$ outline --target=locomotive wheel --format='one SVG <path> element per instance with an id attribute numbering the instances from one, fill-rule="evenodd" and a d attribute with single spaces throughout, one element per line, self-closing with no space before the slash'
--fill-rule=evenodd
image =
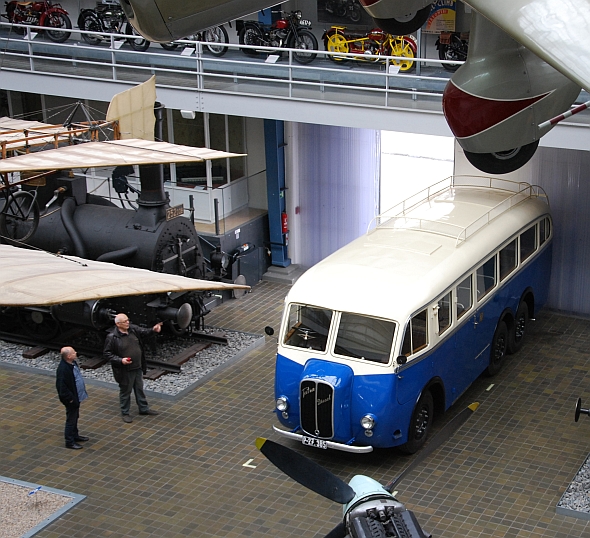
<path id="1" fill-rule="evenodd" d="M 68 16 L 62 13 L 51 13 L 45 21 L 45 27 L 71 29 L 72 25 Z M 53 29 L 51 30 L 46 30 L 47 37 L 52 41 L 58 43 L 63 43 L 70 37 L 71 33 Z"/>
<path id="2" fill-rule="evenodd" d="M 206 47 L 212 55 L 219 57 L 223 56 L 228 51 L 228 47 L 223 45 L 229 43 L 229 37 L 226 29 L 222 26 L 216 26 L 206 30 L 203 37 L 205 42 L 207 43 Z"/>
<path id="3" fill-rule="evenodd" d="M 316 58 L 317 53 L 307 51 L 318 51 L 318 45 L 317 40 L 311 31 L 305 30 L 299 30 L 292 40 L 288 44 L 289 48 L 299 49 L 295 52 L 293 52 L 293 57 L 299 64 L 309 64 Z"/>
<path id="4" fill-rule="evenodd" d="M 497 326 L 492 341 L 489 365 L 485 371 L 485 374 L 490 377 L 496 375 L 502 368 L 508 347 L 508 330 L 506 324 L 502 321 L 500 321 Z"/>
<path id="5" fill-rule="evenodd" d="M 491 174 L 505 174 L 516 170 L 528 162 L 533 156 L 539 144 L 539 139 L 529 144 L 506 151 L 490 153 L 475 153 L 464 150 L 464 154 L 471 164 L 483 172 Z"/>
<path id="6" fill-rule="evenodd" d="M 263 35 L 261 30 L 257 26 L 249 24 L 243 27 L 239 34 L 239 43 L 245 45 L 249 45 L 256 46 L 261 44 L 263 40 Z M 247 55 L 254 57 L 259 55 L 259 52 L 254 49 L 248 48 L 241 48 L 242 52 Z"/>
<path id="7" fill-rule="evenodd" d="M 132 25 L 128 23 L 126 26 L 126 34 L 129 36 L 136 36 L 127 38 L 128 43 L 132 49 L 139 52 L 143 52 L 147 50 L 150 46 L 150 42 L 142 36 L 134 29 Z"/>
<path id="8" fill-rule="evenodd" d="M 408 454 L 412 454 L 418 451 L 425 443 L 432 426 L 434 417 L 434 403 L 432 395 L 430 391 L 426 390 L 421 396 L 413 412 L 410 423 L 407 443 L 399 447 L 401 451 Z"/>
<path id="9" fill-rule="evenodd" d="M 526 330 L 528 326 L 529 318 L 529 311 L 527 303 L 522 300 L 517 310 L 512 330 L 510 332 L 508 346 L 508 353 L 512 354 L 518 352 L 522 347 L 526 333 Z"/>
<path id="10" fill-rule="evenodd" d="M 392 65 L 399 66 L 401 72 L 407 72 L 413 70 L 415 67 L 415 62 L 413 61 L 415 57 L 414 51 L 408 42 L 402 38 L 395 38 L 392 42 L 391 56 L 406 58 L 402 60 L 396 59 L 391 60 Z"/>
<path id="11" fill-rule="evenodd" d="M 350 49 L 349 44 L 346 39 L 342 34 L 336 33 L 331 33 L 327 38 L 325 42 L 325 48 L 328 52 L 339 53 L 348 53 Z M 329 55 L 329 60 L 336 62 L 345 62 L 350 59 L 347 57 L 341 57 L 334 55 Z"/>
<path id="12" fill-rule="evenodd" d="M 60 322 L 54 319 L 48 312 L 24 310 L 20 310 L 18 315 L 21 328 L 26 335 L 38 341 L 48 341 L 56 337 L 59 333 L 61 329 Z"/>
<path id="13" fill-rule="evenodd" d="M 39 221 L 39 209 L 34 197 L 30 192 L 24 191 L 19 191 L 10 196 L 4 207 L 0 212 L 0 234 L 5 237 L 18 241 L 25 241 L 31 237 L 37 229 Z"/>

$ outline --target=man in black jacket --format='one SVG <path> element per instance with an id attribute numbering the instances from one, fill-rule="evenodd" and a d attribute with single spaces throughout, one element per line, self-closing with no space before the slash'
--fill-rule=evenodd
<path id="1" fill-rule="evenodd" d="M 65 347 L 61 349 L 61 360 L 56 372 L 56 386 L 59 398 L 62 403 L 66 408 L 66 420 L 64 434 L 66 448 L 75 449 L 80 449 L 84 448 L 78 443 L 90 440 L 85 436 L 81 436 L 78 431 L 78 425 L 80 403 L 88 397 L 85 387 L 85 384 L 78 365 L 76 361 L 77 355 L 76 351 L 71 347 Z"/>
<path id="2" fill-rule="evenodd" d="M 143 389 L 143 375 L 146 371 L 146 362 L 143 347 L 142 339 L 154 333 L 160 333 L 162 323 L 158 323 L 151 329 L 142 328 L 131 324 L 126 314 L 120 313 L 115 316 L 115 326 L 106 337 L 104 349 L 104 357 L 110 361 L 115 379 L 119 385 L 120 391 L 120 405 L 123 421 L 130 424 L 132 420 L 130 413 L 131 392 L 133 391 L 141 415 L 157 415 L 158 412 L 150 409 Z"/>

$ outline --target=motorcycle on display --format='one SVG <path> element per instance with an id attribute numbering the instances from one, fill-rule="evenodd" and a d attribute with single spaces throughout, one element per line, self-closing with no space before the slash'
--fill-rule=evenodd
<path id="1" fill-rule="evenodd" d="M 300 64 L 309 64 L 316 58 L 318 47 L 317 39 L 311 31 L 311 21 L 302 19 L 301 11 L 297 10 L 286 14 L 271 25 L 265 25 L 255 20 L 237 21 L 237 28 L 240 44 L 264 47 L 289 48 L 298 49 L 293 54 L 294 59 Z M 255 56 L 260 53 L 252 48 L 245 48 L 241 50 L 247 55 Z"/>
<path id="2" fill-rule="evenodd" d="M 205 49 L 209 51 L 213 55 L 219 57 L 223 56 L 228 50 L 228 48 L 225 44 L 229 43 L 229 37 L 227 32 L 223 25 L 217 25 L 219 26 L 212 27 L 193 35 L 185 37 L 184 39 L 190 41 L 198 41 L 206 43 Z M 159 43 L 166 50 L 174 50 L 181 46 L 189 46 L 194 47 L 193 44 L 180 43 L 176 41 L 168 43 Z"/>
<path id="3" fill-rule="evenodd" d="M 378 28 L 374 28 L 367 33 L 355 33 L 347 31 L 346 27 L 334 26 L 323 34 L 325 50 L 334 53 L 356 53 L 359 54 L 351 58 L 358 61 L 381 62 L 386 60 L 374 56 L 396 57 L 400 59 L 391 59 L 389 63 L 399 67 L 399 72 L 407 72 L 415 68 L 415 61 L 417 50 L 417 41 L 412 35 L 396 36 L 389 34 Z M 351 56 L 341 56 L 334 54 L 328 57 L 335 62 L 344 62 L 350 60 Z"/>
<path id="4" fill-rule="evenodd" d="M 436 42 L 439 58 L 441 60 L 452 60 L 464 62 L 467 58 L 469 38 L 469 33 L 447 32 L 442 32 Z M 442 64 L 444 69 L 453 72 L 457 70 L 461 64 L 456 64 L 447 63 Z"/>
<path id="5" fill-rule="evenodd" d="M 61 29 L 71 30 L 72 25 L 67 12 L 59 3 L 53 3 L 49 0 L 25 2 L 21 2 L 16 0 L 12 0 L 6 3 L 6 17 L 10 23 L 17 24 L 22 24 L 47 27 L 52 29 L 44 30 L 48 38 L 52 41 L 58 43 L 65 42 L 72 33 Z M 14 31 L 20 34 L 24 34 L 24 29 L 15 27 Z"/>
<path id="6" fill-rule="evenodd" d="M 325 10 L 329 13 L 341 18 L 348 18 L 354 23 L 360 22 L 362 15 L 362 10 L 361 6 L 358 2 L 358 0 L 328 0 L 325 6 Z"/>
<path id="7" fill-rule="evenodd" d="M 95 9 L 82 9 L 78 18 L 78 26 L 81 30 L 95 32 L 101 32 L 122 34 L 130 37 L 124 38 L 133 50 L 142 52 L 148 49 L 151 43 L 140 35 L 127 20 L 124 12 L 119 3 L 114 1 L 103 0 L 97 2 Z M 83 33 L 82 37 L 88 44 L 97 45 L 103 41 L 110 41 L 110 36 L 106 35 L 90 34 Z"/>

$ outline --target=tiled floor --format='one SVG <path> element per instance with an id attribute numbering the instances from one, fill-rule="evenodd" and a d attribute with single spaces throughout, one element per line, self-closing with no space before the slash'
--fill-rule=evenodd
<path id="1" fill-rule="evenodd" d="M 80 431 L 92 438 L 81 451 L 65 450 L 61 439 L 65 412 L 57 399 L 52 378 L 0 368 L 0 475 L 87 495 L 85 500 L 37 535 L 41 537 L 280 537 L 322 536 L 339 521 L 340 507 L 300 487 L 267 462 L 253 446 L 257 435 L 278 439 L 272 432 L 274 341 L 270 337 L 265 344 L 176 403 L 151 399 L 160 416 L 137 417 L 132 424 L 124 424 L 118 414 L 116 390 L 89 386 L 90 399 L 82 405 Z M 555 514 L 555 506 L 590 450 L 590 416 L 573 421 L 575 399 L 579 396 L 590 405 L 590 321 L 543 312 L 533 324 L 523 351 L 511 357 L 498 377 L 478 380 L 437 426 L 474 400 L 482 404 L 468 422 L 440 449 L 398 486 L 400 500 L 416 513 L 422 526 L 436 537 L 590 537 L 589 522 Z M 287 286 L 263 282 L 243 299 L 225 303 L 206 318 L 209 324 L 260 334 L 267 323 L 277 327 Z M 347 481 L 355 474 L 367 474 L 385 483 L 412 461 L 393 450 L 380 450 L 364 456 L 308 449 L 303 452 Z M 299 451 L 297 442 L 279 441 Z"/>

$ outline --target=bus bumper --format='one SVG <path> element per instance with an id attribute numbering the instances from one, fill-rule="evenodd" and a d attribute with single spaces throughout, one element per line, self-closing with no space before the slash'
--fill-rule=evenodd
<path id="1" fill-rule="evenodd" d="M 368 453 L 373 451 L 373 446 L 353 446 L 331 441 L 325 441 L 327 448 L 329 448 L 346 452 L 357 453 Z M 273 425 L 273 430 L 282 436 L 299 441 L 299 442 L 303 443 L 304 436 L 300 434 L 288 431 L 283 430 Z"/>

